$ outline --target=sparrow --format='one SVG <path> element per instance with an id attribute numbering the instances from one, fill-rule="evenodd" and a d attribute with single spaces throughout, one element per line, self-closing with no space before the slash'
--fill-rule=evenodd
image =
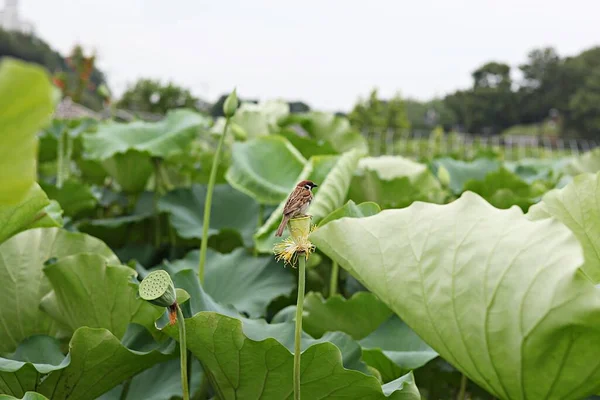
<path id="1" fill-rule="evenodd" d="M 283 212 L 283 219 L 276 232 L 276 236 L 282 236 L 285 227 L 290 219 L 302 215 L 304 215 L 313 199 L 312 188 L 319 186 L 310 180 L 303 180 L 297 184 L 292 192 L 289 196 L 285 204 Z"/>

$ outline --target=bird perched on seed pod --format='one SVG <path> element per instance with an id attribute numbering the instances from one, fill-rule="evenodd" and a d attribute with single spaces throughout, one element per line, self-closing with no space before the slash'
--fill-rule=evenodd
<path id="1" fill-rule="evenodd" d="M 282 236 L 285 227 L 290 219 L 300 216 L 305 214 L 313 199 L 312 189 L 319 186 L 310 180 L 303 180 L 297 184 L 289 196 L 285 204 L 283 212 L 283 218 L 276 232 L 276 236 Z"/>

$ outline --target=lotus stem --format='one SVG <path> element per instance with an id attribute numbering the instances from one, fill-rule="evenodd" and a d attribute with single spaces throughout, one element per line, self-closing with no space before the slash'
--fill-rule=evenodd
<path id="1" fill-rule="evenodd" d="M 64 171 L 63 172 L 63 180 L 65 180 L 69 179 L 70 175 L 70 169 L 73 151 L 73 139 L 65 130 L 66 148 L 66 155 L 63 164 Z"/>
<path id="2" fill-rule="evenodd" d="M 213 192 L 216 180 L 217 170 L 219 163 L 220 156 L 223 145 L 230 123 L 230 118 L 227 118 L 225 124 L 223 132 L 219 140 L 216 152 L 213 161 L 209 178 L 205 202 L 203 221 L 203 232 L 201 240 L 199 263 L 199 269 L 198 273 L 201 284 L 204 284 L 204 274 L 207 250 L 208 246 L 208 231 L 210 223 L 210 217 Z"/>
<path id="3" fill-rule="evenodd" d="M 329 297 L 331 297 L 337 294 L 338 281 L 339 271 L 339 266 L 337 262 L 336 261 L 332 261 L 331 273 L 330 280 L 330 284 Z"/>
<path id="4" fill-rule="evenodd" d="M 58 139 L 57 152 L 57 176 L 56 187 L 61 188 L 63 184 L 64 162 L 65 133 L 62 131 Z"/>
<path id="5" fill-rule="evenodd" d="M 185 324 L 185 320 L 181 308 L 178 303 L 174 305 L 177 307 L 177 317 L 179 328 L 179 334 L 181 375 L 181 380 L 183 395 L 183 400 L 190 400 L 189 391 L 188 381 L 187 358 L 186 333 Z"/>
<path id="6" fill-rule="evenodd" d="M 458 392 L 457 400 L 464 400 L 465 398 L 466 393 L 467 379 L 466 375 L 462 374 L 461 380 L 459 394 Z"/>
<path id="7" fill-rule="evenodd" d="M 303 254 L 298 259 L 299 264 L 298 287 L 298 292 L 295 323 L 295 336 L 294 359 L 294 400 L 301 400 L 300 390 L 301 388 L 301 342 L 302 326 L 303 306 L 305 290 L 305 268 L 306 260 Z"/>

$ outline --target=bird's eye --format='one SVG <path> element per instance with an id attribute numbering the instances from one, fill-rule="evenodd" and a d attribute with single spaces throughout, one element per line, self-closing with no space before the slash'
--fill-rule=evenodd
<path id="1" fill-rule="evenodd" d="M 308 184 L 306 184 L 305 187 L 306 189 L 311 190 L 311 186 Z"/>

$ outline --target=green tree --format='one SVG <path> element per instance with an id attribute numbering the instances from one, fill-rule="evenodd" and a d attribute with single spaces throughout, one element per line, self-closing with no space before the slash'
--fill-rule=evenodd
<path id="1" fill-rule="evenodd" d="M 383 130 L 390 129 L 402 131 L 410 129 L 411 125 L 406 112 L 404 101 L 398 94 L 388 101 L 379 100 L 377 89 L 373 89 L 370 94 L 368 100 L 359 99 L 357 103 L 349 114 L 348 117 L 352 125 L 356 128 L 362 131 Z"/>
<path id="2" fill-rule="evenodd" d="M 595 67 L 590 73 L 582 87 L 578 89 L 570 99 L 569 104 L 569 113 L 571 120 L 570 126 L 579 132 L 581 136 L 592 139 L 600 140 L 600 67 Z"/>
<path id="3" fill-rule="evenodd" d="M 189 90 L 185 89 L 170 82 L 166 84 L 164 84 L 157 80 L 147 79 L 140 79 L 126 91 L 118 102 L 117 107 L 135 111 L 147 112 L 157 114 L 165 114 L 168 110 L 180 108 L 190 108 L 195 109 L 198 99 L 191 94 Z"/>

